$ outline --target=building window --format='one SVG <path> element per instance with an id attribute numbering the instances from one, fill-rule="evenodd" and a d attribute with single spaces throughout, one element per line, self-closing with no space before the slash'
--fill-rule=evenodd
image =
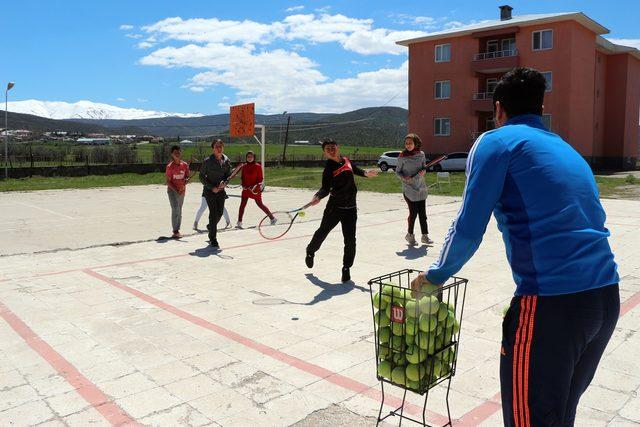
<path id="1" fill-rule="evenodd" d="M 545 50 L 552 49 L 553 45 L 553 30 L 542 30 L 533 32 L 533 51 L 540 50 Z"/>
<path id="2" fill-rule="evenodd" d="M 435 62 L 449 62 L 451 59 L 451 44 L 442 44 L 440 45 L 436 45 L 435 48 Z"/>
<path id="3" fill-rule="evenodd" d="M 435 84 L 435 99 L 449 99 L 450 97 L 450 81 L 446 80 L 447 81 L 436 81 Z"/>
<path id="4" fill-rule="evenodd" d="M 540 73 L 544 76 L 546 83 L 546 92 L 551 92 L 552 90 L 552 85 L 553 81 L 552 76 L 552 72 L 548 71 L 550 72 L 544 72 Z"/>
<path id="5" fill-rule="evenodd" d="M 547 130 L 551 131 L 551 114 L 543 114 L 542 116 L 542 120 L 543 124 Z"/>
<path id="6" fill-rule="evenodd" d="M 498 79 L 496 78 L 488 78 L 486 81 L 486 90 L 487 94 L 493 94 L 493 92 L 494 92 L 498 82 Z"/>
<path id="7" fill-rule="evenodd" d="M 437 118 L 435 119 L 434 128 L 434 135 L 437 136 L 450 136 L 450 119 L 448 118 Z"/>
<path id="8" fill-rule="evenodd" d="M 501 50 L 504 52 L 515 52 L 516 48 L 515 38 L 507 38 L 509 39 L 505 39 L 501 40 Z"/>
<path id="9" fill-rule="evenodd" d="M 498 50 L 498 40 L 490 40 L 488 41 L 487 42 L 487 50 L 486 50 L 488 53 L 493 52 L 497 52 Z"/>

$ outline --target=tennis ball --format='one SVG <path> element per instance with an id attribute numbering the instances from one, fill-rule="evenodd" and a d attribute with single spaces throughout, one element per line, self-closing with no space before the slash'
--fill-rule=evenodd
<path id="1" fill-rule="evenodd" d="M 380 345 L 378 354 L 380 359 L 384 359 L 389 357 L 392 353 L 392 351 L 390 347 L 389 349 L 388 343 L 383 343 L 385 344 Z"/>
<path id="2" fill-rule="evenodd" d="M 405 373 L 407 379 L 411 381 L 418 382 L 425 376 L 426 372 L 425 367 L 414 364 L 409 364 L 406 368 Z"/>
<path id="3" fill-rule="evenodd" d="M 415 345 L 411 345 L 406 351 L 406 358 L 408 362 L 413 364 L 417 364 L 426 360 L 427 356 L 427 352 Z"/>
<path id="4" fill-rule="evenodd" d="M 390 319 L 389 317 L 384 310 L 379 310 L 374 316 L 374 320 L 377 325 L 381 327 L 386 327 L 390 325 Z"/>
<path id="5" fill-rule="evenodd" d="M 440 321 L 444 321 L 446 318 L 448 314 L 448 308 L 447 304 L 441 303 L 438 310 L 437 315 L 438 320 Z"/>
<path id="6" fill-rule="evenodd" d="M 441 377 L 442 375 L 442 363 L 437 359 L 432 359 L 433 361 L 433 375 L 436 379 Z"/>
<path id="7" fill-rule="evenodd" d="M 429 283 L 423 283 L 420 287 L 420 292 L 424 294 L 428 294 L 435 293 L 439 290 L 439 286 Z"/>
<path id="8" fill-rule="evenodd" d="M 384 284 L 382 287 L 382 299 L 389 303 L 391 302 L 391 297 L 393 294 L 393 286 L 389 284 Z"/>
<path id="9" fill-rule="evenodd" d="M 418 326 L 418 322 L 416 318 L 412 317 L 408 317 L 405 323 L 406 327 L 405 328 L 407 337 L 408 336 L 413 336 L 417 333 L 419 329 Z"/>
<path id="10" fill-rule="evenodd" d="M 407 382 L 406 386 L 410 389 L 415 391 L 419 391 L 420 389 L 420 383 L 419 381 L 415 381 L 407 380 Z"/>
<path id="11" fill-rule="evenodd" d="M 305 212 L 304 211 L 300 211 L 298 214 L 299 217 L 303 217 L 305 216 Z"/>
<path id="12" fill-rule="evenodd" d="M 395 335 L 401 336 L 404 335 L 404 330 L 403 323 L 393 322 L 392 321 L 391 327 L 392 333 Z"/>
<path id="13" fill-rule="evenodd" d="M 505 317 L 510 307 L 510 305 L 505 305 L 502 311 L 503 318 L 504 317 Z"/>
<path id="14" fill-rule="evenodd" d="M 391 381 L 397 384 L 404 385 L 406 381 L 405 371 L 404 367 L 397 367 L 392 370 L 391 375 Z"/>
<path id="15" fill-rule="evenodd" d="M 440 304 L 437 298 L 433 296 L 423 296 L 419 301 L 419 305 L 421 313 L 430 314 L 435 314 L 439 311 Z"/>
<path id="16" fill-rule="evenodd" d="M 389 327 L 383 327 L 379 328 L 378 333 L 379 342 L 384 343 L 388 343 L 390 338 L 391 332 Z"/>
<path id="17" fill-rule="evenodd" d="M 405 343 L 403 337 L 395 335 L 393 335 L 390 340 L 390 346 L 394 352 L 402 352 L 405 348 Z"/>
<path id="18" fill-rule="evenodd" d="M 433 331 L 436 329 L 437 325 L 437 319 L 435 316 L 431 316 L 426 314 L 422 314 L 419 319 L 419 329 L 424 332 L 428 332 Z"/>
<path id="19" fill-rule="evenodd" d="M 435 332 L 436 336 L 439 336 L 443 335 L 444 329 L 445 328 L 441 325 L 443 324 L 439 324 L 436 328 Z"/>
<path id="20" fill-rule="evenodd" d="M 418 305 L 417 301 L 416 301 L 412 299 L 406 301 L 405 308 L 405 312 L 408 318 L 412 318 L 419 317 L 420 313 L 418 309 Z"/>
<path id="21" fill-rule="evenodd" d="M 404 337 L 407 345 L 411 345 L 414 344 L 415 340 L 415 336 L 407 333 Z"/>
<path id="22" fill-rule="evenodd" d="M 403 366 L 406 364 L 407 360 L 404 354 L 402 353 L 395 353 L 392 359 L 396 367 L 397 366 Z"/>
<path id="23" fill-rule="evenodd" d="M 423 350 L 429 350 L 434 348 L 435 342 L 435 335 L 420 331 L 415 339 L 415 343 Z"/>
<path id="24" fill-rule="evenodd" d="M 391 363 L 388 361 L 383 361 L 379 363 L 378 367 L 378 371 L 377 371 L 379 376 L 389 379 L 391 379 L 391 375 L 392 367 Z"/>
<path id="25" fill-rule="evenodd" d="M 372 300 L 373 306 L 377 309 L 385 309 L 388 304 L 388 302 L 381 297 L 379 293 L 377 293 L 372 296 Z"/>

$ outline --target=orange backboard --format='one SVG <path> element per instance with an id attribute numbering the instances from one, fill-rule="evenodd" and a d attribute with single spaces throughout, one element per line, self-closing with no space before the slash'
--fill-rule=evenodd
<path id="1" fill-rule="evenodd" d="M 255 104 L 253 103 L 230 106 L 230 137 L 241 137 L 252 136 L 254 135 L 255 119 Z"/>

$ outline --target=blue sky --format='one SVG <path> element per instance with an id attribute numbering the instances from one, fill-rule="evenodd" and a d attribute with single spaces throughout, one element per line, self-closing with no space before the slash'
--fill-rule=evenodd
<path id="1" fill-rule="evenodd" d="M 0 37 L 3 42 L 0 81 L 15 80 L 16 86 L 11 95 L 13 100 L 31 99 L 73 102 L 85 100 L 132 108 L 178 112 L 218 113 L 227 111 L 228 104 L 255 100 L 259 112 L 296 111 L 338 111 L 383 104 L 406 106 L 406 51 L 393 46 L 392 39 L 498 17 L 498 6 L 506 2 L 480 1 L 323 1 L 98 1 L 22 0 L 3 3 Z M 508 1 L 516 14 L 582 11 L 612 31 L 607 37 L 630 40 L 640 48 L 640 32 L 637 25 L 640 2 L 624 1 L 624 8 L 612 7 L 623 2 L 585 1 L 539 1 Z"/>

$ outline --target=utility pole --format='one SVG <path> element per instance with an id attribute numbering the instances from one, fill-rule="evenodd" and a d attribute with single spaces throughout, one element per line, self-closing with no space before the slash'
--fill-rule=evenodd
<path id="1" fill-rule="evenodd" d="M 286 151 L 288 140 L 288 136 L 290 124 L 291 116 L 289 115 L 288 117 L 286 130 L 285 135 L 284 145 L 283 152 L 282 161 L 284 166 L 286 159 Z"/>
<path id="2" fill-rule="evenodd" d="M 4 152 L 5 156 L 5 179 L 8 179 L 8 145 L 9 141 L 8 124 L 8 92 L 15 86 L 14 82 L 9 82 L 6 89 L 5 94 L 5 148 Z"/>

